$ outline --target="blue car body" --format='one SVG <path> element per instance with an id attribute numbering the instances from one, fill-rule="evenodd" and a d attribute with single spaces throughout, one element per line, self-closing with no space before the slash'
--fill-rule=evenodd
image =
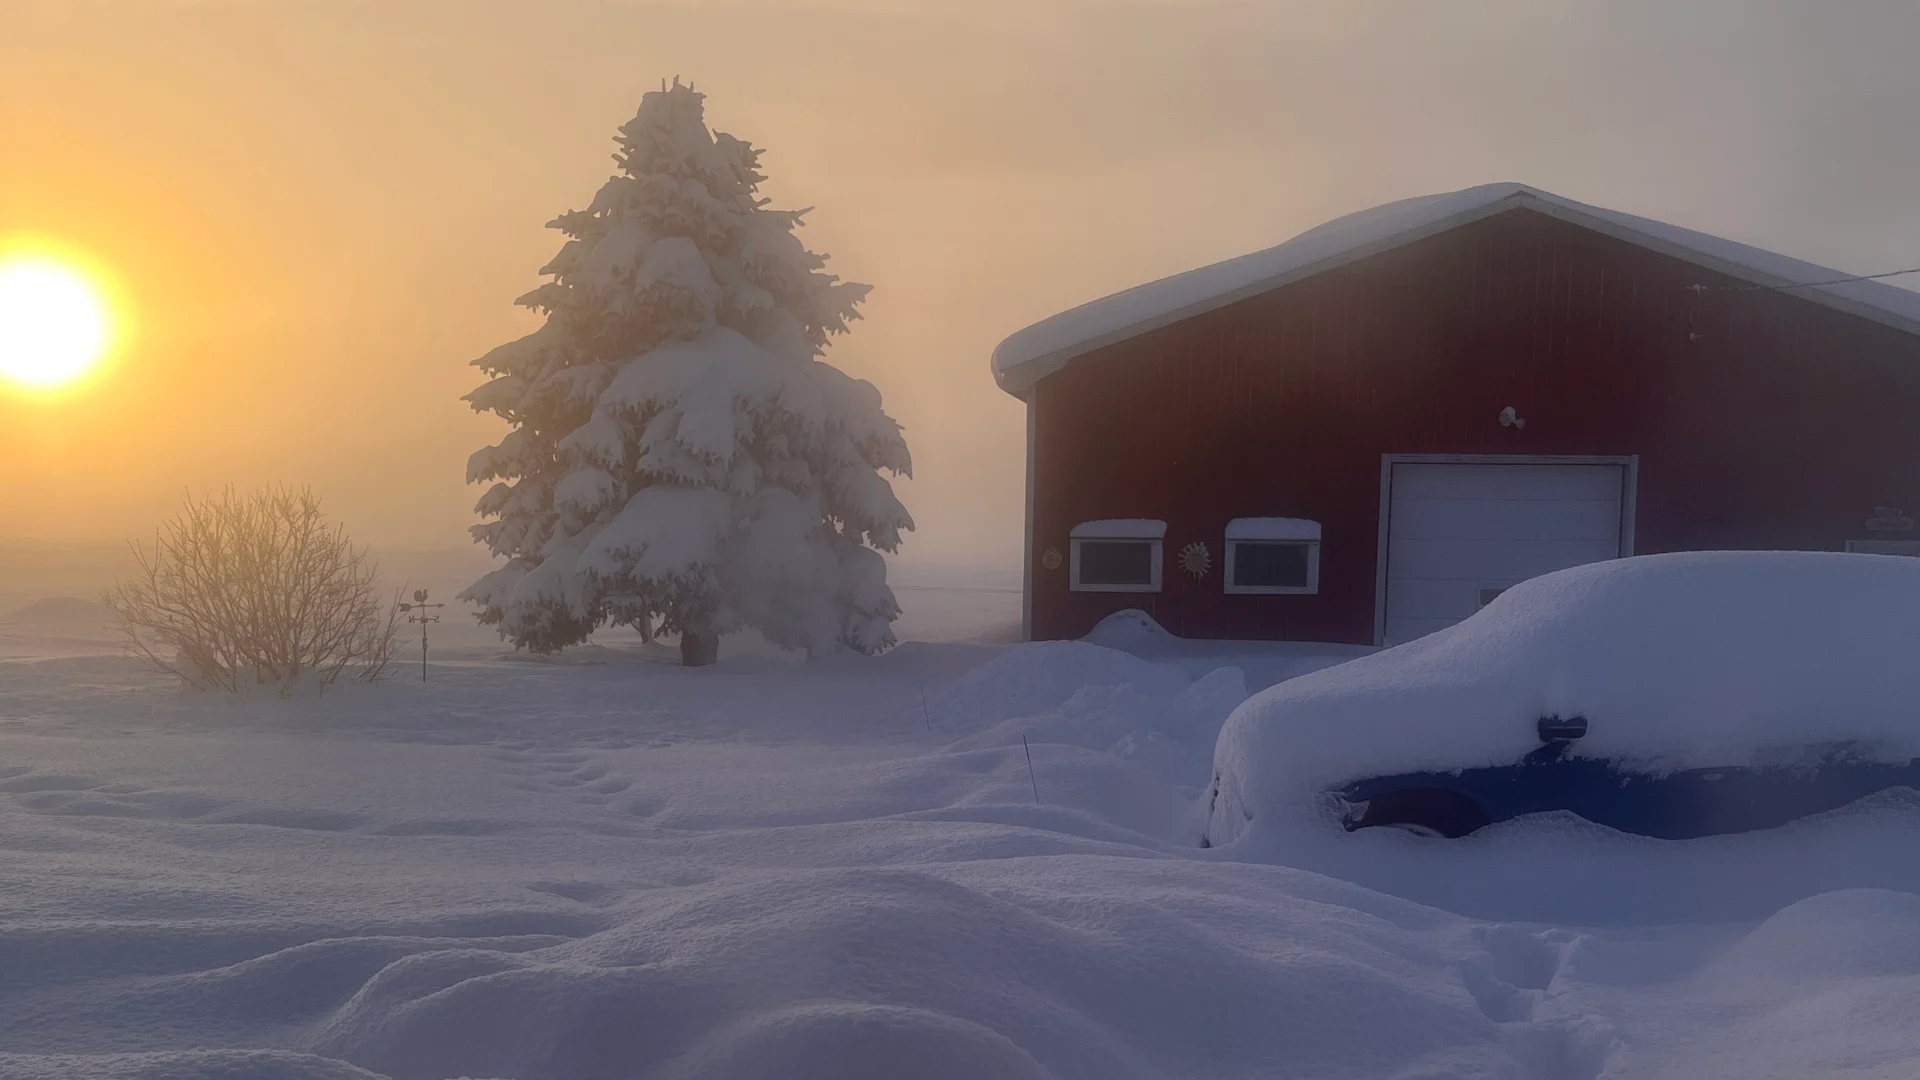
<path id="1" fill-rule="evenodd" d="M 1806 816 L 1841 807 L 1877 792 L 1899 787 L 1920 789 L 1920 759 L 1896 763 L 1869 761 L 1848 745 L 1833 745 L 1795 766 L 1698 768 L 1656 774 L 1629 769 L 1607 760 L 1574 755 L 1574 738 L 1549 736 L 1561 721 L 1542 719 L 1543 745 L 1514 764 L 1446 772 L 1414 772 L 1369 778 L 1349 784 L 1334 793 L 1348 806 L 1344 821 L 1349 830 L 1374 826 L 1398 826 L 1446 836 L 1462 836 L 1484 825 L 1545 811 L 1568 811 L 1590 821 L 1626 832 L 1664 839 L 1683 839 L 1772 828 Z"/>

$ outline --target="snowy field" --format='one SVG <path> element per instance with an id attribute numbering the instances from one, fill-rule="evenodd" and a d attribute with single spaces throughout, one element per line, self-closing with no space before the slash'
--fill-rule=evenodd
<path id="1" fill-rule="evenodd" d="M 444 626 L 430 680 L 341 687 L 320 701 L 222 700 L 179 691 L 117 656 L 86 601 L 49 599 L 18 580 L 0 611 L 0 1076 L 30 1078 L 995 1078 L 1327 1077 L 1331 1078 L 1912 1077 L 1920 1059 L 1920 800 L 1898 793 L 1771 833 L 1682 842 L 1651 842 L 1553 816 L 1506 823 L 1454 843 L 1302 826 L 1265 864 L 1198 847 L 1215 733 L 1248 691 L 1349 658 L 1361 649 L 1201 646 L 1113 628 L 1097 643 L 1016 644 L 1018 593 L 964 588 L 901 588 L 903 646 L 884 656 L 805 664 L 730 638 L 716 668 L 680 670 L 668 650 L 617 637 L 548 662 L 512 658 L 472 627 Z"/>

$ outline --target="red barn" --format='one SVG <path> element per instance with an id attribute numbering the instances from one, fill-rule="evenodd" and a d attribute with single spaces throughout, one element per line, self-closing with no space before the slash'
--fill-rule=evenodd
<path id="1" fill-rule="evenodd" d="M 995 380 L 1028 406 L 1026 626 L 1030 638 L 1078 637 L 1111 612 L 1136 606 L 1184 636 L 1395 644 L 1463 619 L 1515 581 L 1568 566 L 1630 554 L 1702 549 L 1808 549 L 1920 554 L 1920 295 L 1699 233 L 1582 204 L 1514 183 L 1392 203 L 1330 222 L 1280 246 L 1098 299 L 1013 334 L 993 354 Z"/>

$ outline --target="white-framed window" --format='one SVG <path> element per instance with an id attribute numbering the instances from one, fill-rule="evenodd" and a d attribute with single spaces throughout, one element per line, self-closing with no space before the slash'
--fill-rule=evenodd
<path id="1" fill-rule="evenodd" d="M 1072 591 L 1103 592 L 1160 592 L 1162 582 L 1162 548 L 1166 525 L 1163 521 L 1144 519 L 1110 519 L 1080 523 L 1070 533 L 1070 587 Z"/>
<path id="2" fill-rule="evenodd" d="M 1224 592 L 1232 594 L 1312 594 L 1318 592 L 1321 530 L 1319 522 L 1296 518 L 1236 518 L 1228 523 L 1225 534 Z"/>
<path id="3" fill-rule="evenodd" d="M 1871 540 L 1847 540 L 1846 551 L 1850 553 L 1860 553 L 1920 557 L 1920 539 L 1875 539 Z"/>

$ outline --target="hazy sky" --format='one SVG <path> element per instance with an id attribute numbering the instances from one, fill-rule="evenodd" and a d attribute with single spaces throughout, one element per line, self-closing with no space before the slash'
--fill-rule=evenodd
<path id="1" fill-rule="evenodd" d="M 901 490 L 921 526 L 906 550 L 914 562 L 1017 562 L 1024 460 L 1022 407 L 995 389 L 985 366 L 996 341 L 1029 322 L 1108 291 L 1278 242 L 1333 215 L 1403 196 L 1511 179 L 1862 272 L 1920 265 L 1920 6 L 1906 3 L 1270 3 L 875 0 L 774 3 L 0 0 L 0 233 L 29 230 L 74 241 L 117 267 L 139 312 L 139 336 L 112 376 L 87 394 L 47 404 L 0 397 L 0 536 L 108 538 L 146 531 L 188 488 L 310 482 L 359 535 L 385 547 L 462 548 L 476 490 L 461 484 L 466 456 L 504 430 L 458 400 L 482 380 L 467 361 L 537 324 L 512 305 L 560 239 L 541 224 L 586 201 L 610 171 L 611 136 L 646 90 L 677 74 L 707 92 L 710 123 L 761 146 L 776 204 L 815 207 L 803 236 L 844 276 L 875 285 L 865 318 L 828 358 L 878 385 L 912 443 L 917 476 Z"/>

